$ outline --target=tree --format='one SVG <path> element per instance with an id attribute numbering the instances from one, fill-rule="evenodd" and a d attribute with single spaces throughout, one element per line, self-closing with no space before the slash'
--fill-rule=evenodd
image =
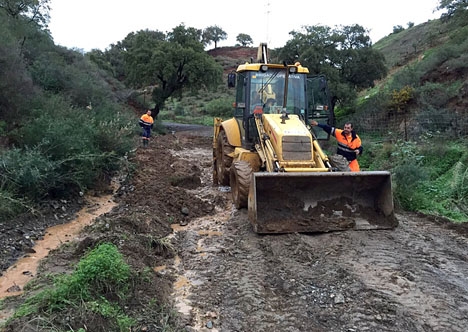
<path id="1" fill-rule="evenodd" d="M 0 43 L 0 123 L 4 120 L 8 123 L 14 123 L 17 119 L 18 115 L 22 109 L 27 109 L 27 105 L 34 92 L 33 83 L 27 68 L 27 64 L 20 52 L 20 45 L 18 45 L 16 37 L 10 29 L 7 23 L 9 19 L 5 13 L 0 11 Z"/>
<path id="2" fill-rule="evenodd" d="M 192 27 L 186 27 L 183 23 L 172 30 L 174 31 L 167 33 L 167 40 L 173 42 L 178 43 L 182 45 L 194 47 L 200 49 L 202 38 L 203 31 Z"/>
<path id="3" fill-rule="evenodd" d="M 192 28 L 187 28 L 183 25 L 179 25 L 163 38 L 161 34 L 148 31 L 139 31 L 134 35 L 126 37 L 130 40 L 123 41 L 128 45 L 125 51 L 125 60 L 126 82 L 133 87 L 138 88 L 153 86 L 152 98 L 155 103 L 154 109 L 157 113 L 163 106 L 166 100 L 172 96 L 181 96 L 182 92 L 187 89 L 197 91 L 201 89 L 215 88 L 219 85 L 222 78 L 222 68 L 215 60 L 206 53 L 200 38 L 199 30 Z"/>
<path id="4" fill-rule="evenodd" d="M 379 51 L 372 49 L 372 44 L 367 30 L 358 25 L 346 26 L 341 26 L 333 28 L 327 26 L 318 25 L 314 26 L 304 26 L 301 31 L 290 31 L 291 38 L 283 48 L 279 49 L 277 57 L 290 63 L 298 61 L 304 66 L 308 67 L 311 74 L 323 74 L 327 76 L 331 89 L 335 95 L 332 100 L 339 101 L 343 104 L 353 103 L 358 91 L 373 86 L 375 80 L 386 76 L 385 58 Z"/>
<path id="5" fill-rule="evenodd" d="M 244 47 L 249 46 L 254 43 L 250 35 L 242 33 L 241 33 L 237 35 L 236 40 L 240 45 Z"/>
<path id="6" fill-rule="evenodd" d="M 217 43 L 222 40 L 226 40 L 227 38 L 227 33 L 220 28 L 219 26 L 215 25 L 216 26 L 211 26 L 206 28 L 203 32 L 202 37 L 203 37 L 203 41 L 205 44 L 209 44 L 213 41 L 215 45 L 214 48 L 217 48 Z"/>
<path id="7" fill-rule="evenodd" d="M 450 18 L 458 14 L 462 14 L 462 15 L 467 13 L 466 11 L 468 8 L 468 2 L 465 0 L 440 0 L 437 8 L 438 10 L 442 10 L 444 9 L 448 11 L 441 16 L 444 17 Z"/>
<path id="8" fill-rule="evenodd" d="M 409 86 L 405 86 L 399 90 L 393 90 L 391 102 L 390 107 L 396 110 L 396 114 L 404 114 L 404 123 L 405 141 L 408 141 L 407 126 L 408 104 L 413 98 L 414 90 Z"/>
<path id="9" fill-rule="evenodd" d="M 397 26 L 393 26 L 393 31 L 391 31 L 395 34 L 396 34 L 405 30 L 403 26 L 401 25 L 395 25 Z"/>
<path id="10" fill-rule="evenodd" d="M 2 9 L 10 16 L 14 18 L 19 18 L 20 16 L 28 19 L 31 21 L 36 22 L 39 26 L 43 27 L 47 27 L 50 18 L 49 13 L 50 9 L 49 2 L 51 0 L 0 0 L 0 9 Z"/>
<path id="11" fill-rule="evenodd" d="M 150 85 L 154 83 L 154 71 L 150 64 L 154 52 L 166 39 L 166 35 L 157 31 L 141 30 L 136 33 L 131 33 L 118 45 L 123 54 L 125 82 L 130 86 L 137 88 Z"/>

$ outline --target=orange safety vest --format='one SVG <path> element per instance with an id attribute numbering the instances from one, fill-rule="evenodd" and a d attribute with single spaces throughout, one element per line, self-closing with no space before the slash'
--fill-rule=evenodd
<path id="1" fill-rule="evenodd" d="M 349 165 L 351 171 L 360 171 L 360 169 L 355 150 L 360 150 L 360 154 L 362 152 L 361 141 L 358 135 L 353 131 L 351 134 L 345 135 L 342 129 L 332 128 L 331 133 L 336 139 L 338 143 L 337 152 L 338 154 L 343 156 L 350 162 Z"/>
<path id="2" fill-rule="evenodd" d="M 140 119 L 143 124 L 146 125 L 152 125 L 154 122 L 153 117 L 147 114 L 143 114 Z"/>

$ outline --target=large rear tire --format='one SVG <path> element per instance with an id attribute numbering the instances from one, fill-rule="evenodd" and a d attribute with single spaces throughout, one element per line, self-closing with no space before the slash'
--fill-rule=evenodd
<path id="1" fill-rule="evenodd" d="M 252 169 L 249 163 L 245 161 L 237 161 L 232 164 L 230 171 L 230 178 L 232 199 L 237 209 L 246 208 L 248 204 L 248 197 L 251 179 Z"/>
<path id="2" fill-rule="evenodd" d="M 234 151 L 234 147 L 230 145 L 227 139 L 225 131 L 221 131 L 217 137 L 216 154 L 216 159 L 215 166 L 219 184 L 225 186 L 229 185 L 230 172 L 230 168 L 232 163 L 233 158 L 227 155 Z"/>

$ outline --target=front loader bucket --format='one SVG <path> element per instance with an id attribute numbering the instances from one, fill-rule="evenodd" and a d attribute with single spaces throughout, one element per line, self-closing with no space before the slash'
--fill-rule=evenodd
<path id="1" fill-rule="evenodd" d="M 263 172 L 253 173 L 248 200 L 248 213 L 255 232 L 260 233 L 322 232 L 353 229 L 354 230 L 385 229 L 391 229 L 397 226 L 398 222 L 394 215 L 390 173 L 385 171 L 360 172 L 295 172 L 271 173 Z"/>

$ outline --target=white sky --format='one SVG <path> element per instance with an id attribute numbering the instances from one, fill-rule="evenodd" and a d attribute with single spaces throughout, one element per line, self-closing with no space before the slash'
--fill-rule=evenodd
<path id="1" fill-rule="evenodd" d="M 440 12 L 434 12 L 440 0 L 297 0 L 292 2 L 281 0 L 233 0 L 229 1 L 201 0 L 51 0 L 51 17 L 49 28 L 55 43 L 70 48 L 77 48 L 86 51 L 96 48 L 104 50 L 113 44 L 124 39 L 128 33 L 145 29 L 156 30 L 166 33 L 182 23 L 187 27 L 201 29 L 216 25 L 226 32 L 228 39 L 218 43 L 218 47 L 235 45 L 237 35 L 242 32 L 251 36 L 255 46 L 262 42 L 267 42 L 270 48 L 282 47 L 290 37 L 289 32 L 293 30 L 299 31 L 302 26 L 325 25 L 331 27 L 359 24 L 370 31 L 369 35 L 373 43 L 391 33 L 394 26 L 400 25 L 406 28 L 409 21 L 416 25 L 440 17 Z M 213 43 L 207 49 L 214 48 Z"/>

